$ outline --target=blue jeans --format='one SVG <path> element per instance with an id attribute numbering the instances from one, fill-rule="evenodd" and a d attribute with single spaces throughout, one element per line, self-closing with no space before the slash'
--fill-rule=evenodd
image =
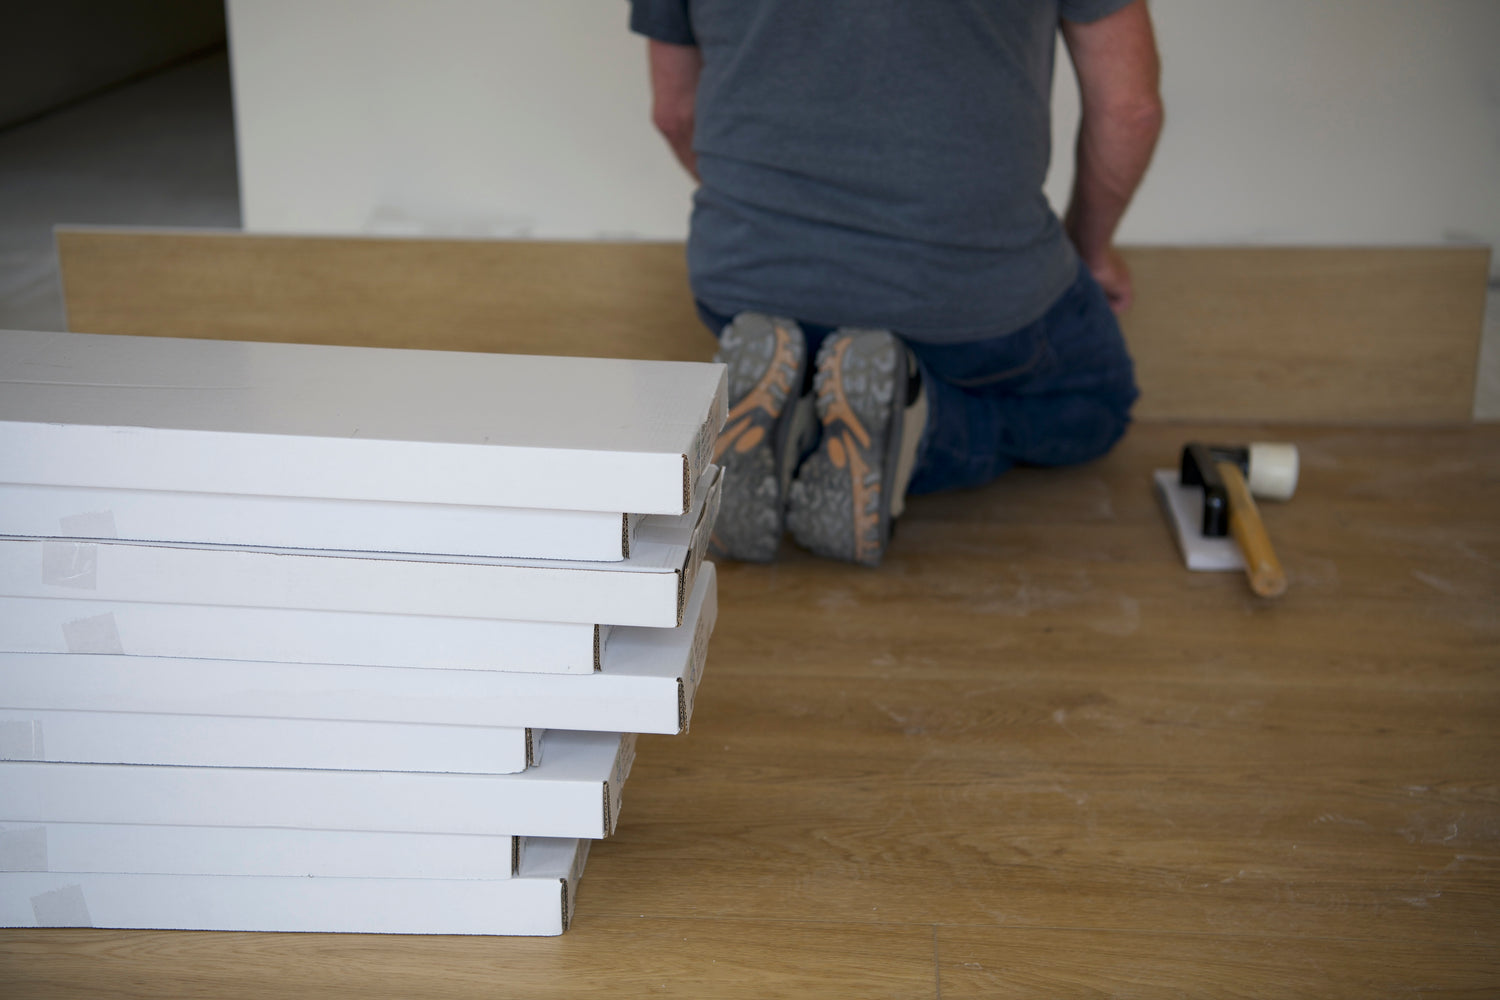
<path id="1" fill-rule="evenodd" d="M 1076 280 L 1039 320 L 1005 336 L 956 344 L 933 344 L 904 341 L 919 363 L 928 400 L 928 419 L 909 493 L 918 494 L 982 485 L 1016 465 L 1057 466 L 1084 462 L 1103 456 L 1125 434 L 1131 407 L 1138 396 L 1132 364 L 1119 327 L 1102 290 L 1081 262 Z M 801 322 L 811 358 L 834 327 Z M 717 335 L 731 320 L 697 304 L 701 319 Z"/>

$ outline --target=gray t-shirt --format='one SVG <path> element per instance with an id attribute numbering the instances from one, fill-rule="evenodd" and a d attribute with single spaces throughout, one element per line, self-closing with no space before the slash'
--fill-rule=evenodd
<path id="1" fill-rule="evenodd" d="M 1127 4 L 1121 0 L 633 0 L 632 30 L 661 41 L 700 47 L 705 62 L 697 96 L 694 144 L 703 183 L 695 197 L 688 256 L 694 294 L 716 312 L 764 311 L 818 323 L 889 328 L 917 341 L 959 342 L 1006 334 L 1040 317 L 1076 277 L 1078 259 L 1042 192 L 1050 154 L 1050 95 L 1058 20 L 1091 21 Z"/>

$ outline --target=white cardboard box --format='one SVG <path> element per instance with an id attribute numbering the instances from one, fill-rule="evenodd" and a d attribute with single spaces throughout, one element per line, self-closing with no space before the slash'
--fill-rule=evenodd
<path id="1" fill-rule="evenodd" d="M 727 411 L 722 365 L 9 331 L 0 333 L 0 367 L 7 384 L 0 396 L 0 482 L 235 494 L 666 514 L 686 513 Z"/>
<path id="2" fill-rule="evenodd" d="M 710 465 L 691 518 L 670 521 L 671 527 L 642 526 L 631 558 L 614 564 L 468 557 L 459 559 L 407 554 L 395 558 L 363 553 L 11 537 L 0 538 L 0 595 L 31 598 L 61 598 L 277 608 L 666 627 L 679 626 L 695 573 L 705 552 L 719 500 L 722 476 Z"/>
<path id="3" fill-rule="evenodd" d="M 496 774 L 524 771 L 531 759 L 532 734 L 521 728 L 227 716 L 0 708 L 0 760 L 339 770 L 403 771 Z"/>
<path id="4" fill-rule="evenodd" d="M 574 676 L 491 671 L 304 664 L 90 654 L 0 653 L 0 706 L 18 709 L 60 709 L 364 720 L 457 725 L 530 726 L 593 731 L 673 734 L 686 730 L 717 614 L 715 567 L 706 561 L 698 576 L 683 628 L 675 629 L 620 628 L 613 631 L 600 672 Z"/>
<path id="5" fill-rule="evenodd" d="M 603 838 L 614 832 L 623 786 L 634 756 L 634 735 L 549 731 L 541 765 L 516 774 L 495 775 L 56 763 L 0 761 L 0 821 L 23 823 L 61 822 L 181 825 Z"/>
<path id="6" fill-rule="evenodd" d="M 0 535 L 162 541 L 284 548 L 462 555 L 588 561 L 618 561 L 627 557 L 642 515 L 603 512 L 175 492 L 0 483 Z M 667 519 L 688 515 L 654 515 Z"/>
<path id="7" fill-rule="evenodd" d="M 0 824 L 0 871 L 282 876 L 289 877 L 442 878 L 504 879 L 513 876 L 519 860 L 521 838 L 504 836 L 397 833 L 259 828 L 72 823 Z"/>
<path id="8" fill-rule="evenodd" d="M 525 850 L 519 876 L 506 879 L 392 879 L 15 872 L 0 874 L 0 926 L 35 927 L 39 926 L 266 931 L 511 935 L 558 935 L 567 929 L 590 844 L 587 840 L 563 840 Z"/>
<path id="9" fill-rule="evenodd" d="M 509 670 L 550 673 L 590 673 L 602 667 L 612 626 L 548 622 L 519 622 L 506 620 L 111 601 L 0 597 L 0 651 L 45 653 L 118 653 L 131 655 L 268 661 L 287 663 L 339 663 L 469 670 Z"/>

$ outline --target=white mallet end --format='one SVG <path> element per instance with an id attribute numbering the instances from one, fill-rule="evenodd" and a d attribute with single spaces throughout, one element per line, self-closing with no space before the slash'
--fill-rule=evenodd
<path id="1" fill-rule="evenodd" d="M 1249 447 L 1249 473 L 1246 484 L 1254 497 L 1275 500 L 1289 500 L 1295 492 L 1299 474 L 1299 455 L 1296 445 L 1288 443 L 1251 443 Z"/>

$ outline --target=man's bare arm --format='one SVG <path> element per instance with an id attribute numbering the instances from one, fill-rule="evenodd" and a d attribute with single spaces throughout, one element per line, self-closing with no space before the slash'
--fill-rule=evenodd
<path id="1" fill-rule="evenodd" d="M 1078 78 L 1082 112 L 1077 140 L 1074 184 L 1064 223 L 1070 238 L 1117 311 L 1127 308 L 1133 299 L 1132 277 L 1113 244 L 1115 231 L 1148 166 L 1165 117 L 1159 90 L 1159 57 L 1145 0 L 1139 0 L 1093 23 L 1062 22 L 1062 33 Z"/>
<path id="2" fill-rule="evenodd" d="M 694 178 L 698 179 L 695 154 L 692 149 L 696 92 L 702 66 L 701 52 L 697 47 L 670 44 L 651 39 L 649 43 L 648 52 L 653 99 L 652 122 L 666 139 L 677 159 Z"/>

